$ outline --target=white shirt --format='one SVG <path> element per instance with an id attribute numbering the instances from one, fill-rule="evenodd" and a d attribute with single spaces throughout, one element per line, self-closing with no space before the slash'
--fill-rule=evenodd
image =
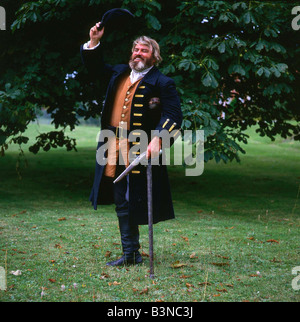
<path id="1" fill-rule="evenodd" d="M 136 71 L 132 69 L 130 75 L 130 80 L 132 84 L 134 83 L 145 76 L 151 69 L 153 66 L 150 67 L 142 71 Z M 93 50 L 97 48 L 100 44 L 100 41 L 95 47 L 89 48 L 90 41 L 89 41 L 83 45 L 83 49 L 86 50 Z"/>

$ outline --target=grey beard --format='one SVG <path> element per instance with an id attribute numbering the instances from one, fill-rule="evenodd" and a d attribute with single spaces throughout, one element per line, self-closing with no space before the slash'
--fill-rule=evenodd
<path id="1" fill-rule="evenodd" d="M 132 60 L 131 61 L 130 59 L 129 64 L 131 68 L 132 69 L 138 72 L 140 72 L 150 67 L 148 63 L 146 62 L 141 61 L 135 62 Z"/>

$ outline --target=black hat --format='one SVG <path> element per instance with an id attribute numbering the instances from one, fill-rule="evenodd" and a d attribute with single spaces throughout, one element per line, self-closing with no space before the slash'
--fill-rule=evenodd
<path id="1" fill-rule="evenodd" d="M 105 13 L 102 17 L 100 25 L 97 28 L 99 31 L 104 27 L 123 29 L 126 24 L 131 22 L 131 21 L 134 17 L 134 15 L 129 11 L 125 9 L 116 8 L 110 10 L 106 12 Z"/>

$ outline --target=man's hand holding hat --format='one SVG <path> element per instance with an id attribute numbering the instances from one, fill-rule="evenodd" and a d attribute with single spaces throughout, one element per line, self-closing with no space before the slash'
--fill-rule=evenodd
<path id="1" fill-rule="evenodd" d="M 104 33 L 104 26 L 100 31 L 96 28 L 100 26 L 100 22 L 98 23 L 90 29 L 90 34 L 89 32 L 90 38 L 89 48 L 92 48 L 98 45 Z"/>

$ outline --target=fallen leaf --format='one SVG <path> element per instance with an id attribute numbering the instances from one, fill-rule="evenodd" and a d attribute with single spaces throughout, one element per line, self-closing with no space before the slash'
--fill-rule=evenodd
<path id="1" fill-rule="evenodd" d="M 218 266 L 230 266 L 230 264 L 226 262 L 227 263 L 212 263 L 213 265 Z"/>
<path id="2" fill-rule="evenodd" d="M 194 251 L 190 256 L 191 260 L 193 258 L 198 258 L 198 255 L 197 257 Z"/>
<path id="3" fill-rule="evenodd" d="M 266 241 L 268 242 L 275 243 L 279 243 L 278 244 L 280 243 L 276 240 L 274 239 L 270 239 L 268 240 Z"/>
<path id="4" fill-rule="evenodd" d="M 184 278 L 183 279 L 191 277 L 191 275 L 187 276 L 188 275 L 181 275 L 180 278 Z"/>
<path id="5" fill-rule="evenodd" d="M 254 237 L 250 237 L 246 239 L 253 240 L 254 240 Z"/>
<path id="6" fill-rule="evenodd" d="M 114 280 L 113 285 L 120 285 L 122 283 L 115 281 Z"/>
<path id="7" fill-rule="evenodd" d="M 140 294 L 140 295 L 145 294 L 147 294 L 149 290 L 147 287 L 141 291 Z"/>
<path id="8" fill-rule="evenodd" d="M 54 279 L 50 279 L 48 280 L 52 283 L 55 283 L 57 281 Z"/>
<path id="9" fill-rule="evenodd" d="M 202 286 L 206 286 L 204 285 L 208 286 L 213 285 L 209 282 L 199 282 L 198 285 Z"/>
<path id="10" fill-rule="evenodd" d="M 112 252 L 110 251 L 106 251 L 105 256 L 106 257 L 110 257 Z M 95 244 L 95 246 L 96 246 L 96 245 Z"/>
<path id="11" fill-rule="evenodd" d="M 232 287 L 235 287 L 231 284 L 224 284 L 228 287 L 234 288 Z"/>
<path id="12" fill-rule="evenodd" d="M 138 289 L 134 288 L 133 287 L 133 292 L 138 292 Z"/>
<path id="13" fill-rule="evenodd" d="M 55 244 L 55 248 L 61 249 L 63 247 L 59 244 Z"/>
<path id="14" fill-rule="evenodd" d="M 109 275 L 103 272 L 101 275 L 100 279 L 101 278 L 102 279 L 111 277 Z"/>
<path id="15" fill-rule="evenodd" d="M 145 257 L 149 257 L 149 255 L 143 251 L 142 250 L 141 255 Z"/>
<path id="16" fill-rule="evenodd" d="M 216 255 L 216 257 L 217 257 L 225 259 L 229 259 L 230 258 L 226 256 Z"/>
<path id="17" fill-rule="evenodd" d="M 189 241 L 188 237 L 182 236 L 180 237 L 185 240 L 187 243 Z"/>
<path id="18" fill-rule="evenodd" d="M 187 264 L 181 263 L 178 261 L 174 262 L 176 263 L 171 264 L 171 267 L 174 268 L 180 268 L 186 266 L 187 266 Z"/>
<path id="19" fill-rule="evenodd" d="M 213 297 L 218 297 L 222 295 L 220 294 L 217 294 L 213 295 Z"/>
<path id="20" fill-rule="evenodd" d="M 232 227 L 229 228 L 227 227 L 224 228 L 231 230 L 235 228 L 233 225 Z"/>
<path id="21" fill-rule="evenodd" d="M 186 287 L 190 288 L 193 287 L 195 286 L 189 283 L 186 283 Z"/>
<path id="22" fill-rule="evenodd" d="M 55 263 L 55 260 L 50 260 L 51 263 Z"/>
<path id="23" fill-rule="evenodd" d="M 226 292 L 228 291 L 224 288 L 222 289 L 216 289 L 216 291 L 225 293 Z"/>

